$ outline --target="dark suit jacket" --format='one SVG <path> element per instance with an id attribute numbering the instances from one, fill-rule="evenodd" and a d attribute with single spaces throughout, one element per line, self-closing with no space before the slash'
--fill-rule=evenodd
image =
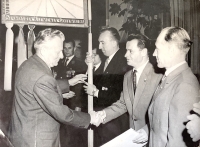
<path id="1" fill-rule="evenodd" d="M 191 70 L 186 63 L 185 63 L 170 73 L 166 78 L 166 82 L 162 82 L 162 86 L 161 84 L 154 95 L 153 100 L 148 110 L 149 114 L 150 128 L 151 128 L 150 132 L 150 136 L 149 143 L 150 147 L 190 147 L 195 146 L 191 144 L 191 139 L 185 127 L 186 122 L 188 121 L 187 117 L 191 112 L 193 108 L 193 104 L 200 101 L 199 93 L 199 84 L 197 79 L 194 75 Z"/>
<path id="2" fill-rule="evenodd" d="M 119 100 L 113 104 L 109 107 L 105 109 L 106 115 L 105 123 L 119 116 L 128 111 L 130 118 L 131 122 L 130 127 L 131 127 L 136 130 L 140 129 L 146 125 L 148 120 L 147 121 L 146 115 L 147 117 L 147 110 L 154 93 L 159 83 L 162 76 L 162 74 L 155 74 L 154 69 L 150 63 L 147 63 L 140 77 L 137 87 L 135 95 L 134 96 L 133 89 L 133 81 L 132 70 L 128 71 L 125 75 L 124 78 L 123 87 L 123 91 L 121 94 L 120 100 Z"/>
<path id="3" fill-rule="evenodd" d="M 103 61 L 102 61 L 99 67 L 94 71 L 93 76 L 93 83 L 94 85 L 98 85 L 101 79 L 102 73 L 103 75 L 104 66 L 105 62 Z M 98 105 L 98 98 L 96 98 L 94 97 L 93 101 L 94 107 L 97 107 Z"/>
<path id="4" fill-rule="evenodd" d="M 10 126 L 9 131 L 9 137 L 14 146 L 15 147 L 59 147 L 60 136 L 59 135 L 60 122 L 66 124 L 74 125 L 74 126 L 83 128 L 87 128 L 90 122 L 90 118 L 89 114 L 73 111 L 63 104 L 63 99 L 60 88 L 57 82 L 54 78 L 51 71 L 44 61 L 36 55 L 34 55 L 24 62 L 17 71 L 16 75 L 15 90 L 15 94 Z"/>
<path id="5" fill-rule="evenodd" d="M 67 66 L 64 65 L 65 58 L 60 60 L 58 64 L 58 66 L 54 67 L 54 68 L 57 73 L 57 79 L 63 78 L 62 79 L 68 78 L 66 76 L 66 72 L 71 70 L 75 71 L 75 75 L 80 74 L 85 74 L 87 69 L 87 66 L 85 62 L 83 61 L 82 61 L 74 56 L 70 62 L 69 62 Z M 71 78 L 70 76 L 69 78 Z"/>
<path id="6" fill-rule="evenodd" d="M 99 90 L 98 99 L 98 105 L 101 106 L 109 106 L 120 98 L 120 94 L 122 90 L 123 85 L 123 81 L 124 75 L 130 68 L 127 64 L 127 62 L 124 56 L 125 54 L 125 50 L 119 49 L 113 57 L 106 69 L 103 73 L 99 81 L 96 86 Z"/>
<path id="7" fill-rule="evenodd" d="M 100 80 L 101 80 L 101 77 L 103 73 L 104 68 L 104 64 L 106 63 L 102 62 L 101 62 L 100 66 L 94 71 L 93 76 L 93 81 L 94 85 L 98 85 Z"/>
<path id="8" fill-rule="evenodd" d="M 82 61 L 74 56 L 70 62 L 69 62 L 67 66 L 64 65 L 65 59 L 65 58 L 60 60 L 58 64 L 58 66 L 54 67 L 54 69 L 57 73 L 57 75 L 56 79 L 70 79 L 74 76 L 67 76 L 67 72 L 72 70 L 76 72 L 75 73 L 74 75 L 81 74 L 85 74 L 87 69 L 87 66 L 84 61 Z M 83 96 L 85 92 L 84 93 L 82 86 L 84 85 L 82 84 L 78 84 L 74 86 L 69 87 L 71 88 L 69 89 L 74 92 L 75 92 L 76 96 L 70 99 L 64 99 L 64 104 L 68 106 L 72 109 L 76 109 L 74 108 L 78 107 L 82 108 L 83 106 L 82 100 L 81 99 Z"/>

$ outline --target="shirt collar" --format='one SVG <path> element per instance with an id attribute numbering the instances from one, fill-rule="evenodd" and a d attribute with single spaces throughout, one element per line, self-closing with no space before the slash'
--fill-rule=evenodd
<path id="1" fill-rule="evenodd" d="M 94 65 L 96 71 L 97 67 L 98 69 L 101 63 L 100 61 L 98 64 Z"/>
<path id="2" fill-rule="evenodd" d="M 165 75 L 167 76 L 173 71 L 177 68 L 185 63 L 186 63 L 186 61 L 182 61 L 184 62 L 181 62 L 171 67 L 166 70 Z"/>
<path id="3" fill-rule="evenodd" d="M 142 73 L 145 67 L 149 61 L 150 60 L 146 61 L 143 65 L 136 69 L 134 68 L 132 69 L 134 70 L 132 71 L 137 70 L 137 73 Z"/>
<path id="4" fill-rule="evenodd" d="M 69 57 L 65 57 L 69 59 L 69 61 L 75 56 L 73 55 Z"/>

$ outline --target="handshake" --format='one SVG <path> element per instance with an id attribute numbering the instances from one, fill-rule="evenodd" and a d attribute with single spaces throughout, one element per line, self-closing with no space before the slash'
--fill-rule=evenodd
<path id="1" fill-rule="evenodd" d="M 106 114 L 104 110 L 96 112 L 95 111 L 89 112 L 90 116 L 91 116 L 91 120 L 90 123 L 98 127 L 101 123 L 103 123 L 106 117 Z"/>

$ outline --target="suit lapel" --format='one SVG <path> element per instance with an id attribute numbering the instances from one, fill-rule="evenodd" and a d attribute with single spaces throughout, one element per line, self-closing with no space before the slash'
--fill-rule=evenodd
<path id="1" fill-rule="evenodd" d="M 67 66 L 73 66 L 71 65 L 75 63 L 75 57 L 73 57 L 70 61 Z"/>
<path id="2" fill-rule="evenodd" d="M 115 54 L 113 57 L 110 61 L 107 67 L 104 72 L 105 73 L 114 73 L 112 72 L 116 69 L 112 68 L 117 66 L 114 66 L 118 63 L 119 59 L 118 57 L 120 56 L 120 48 Z M 105 62 L 104 65 L 105 67 Z"/>
<path id="3" fill-rule="evenodd" d="M 170 82 L 171 84 L 171 80 L 172 82 L 176 77 L 180 75 L 180 73 L 187 69 L 188 69 L 188 64 L 186 63 L 180 66 L 169 74 L 167 77 L 166 82 L 164 86 L 164 87 L 168 85 Z"/>
<path id="4" fill-rule="evenodd" d="M 158 91 L 157 89 L 155 93 L 154 92 L 153 100 L 155 100 L 162 91 L 164 89 L 170 85 L 170 83 L 180 75 L 180 73 L 189 68 L 187 63 L 184 64 L 180 66 L 169 74 L 166 78 L 166 82 L 162 84 L 162 88 L 163 86 L 162 90 Z"/>
<path id="5" fill-rule="evenodd" d="M 149 75 L 150 67 L 151 67 L 149 62 L 148 64 L 147 62 L 147 64 L 142 73 L 140 77 L 139 81 L 137 85 L 138 85 L 136 91 L 133 105 L 133 109 L 134 109 L 136 108 L 138 103 L 140 99 L 144 89 L 146 85 L 147 80 Z"/>

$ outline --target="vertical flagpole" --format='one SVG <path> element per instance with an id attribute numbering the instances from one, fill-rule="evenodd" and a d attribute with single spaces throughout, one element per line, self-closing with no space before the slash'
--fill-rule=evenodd
<path id="1" fill-rule="evenodd" d="M 4 90 L 7 91 L 11 91 L 12 89 L 12 85 L 11 87 L 12 81 L 12 69 L 13 53 L 13 48 L 14 36 L 13 32 L 11 28 L 13 27 L 13 23 L 7 23 L 5 24 L 7 28 L 6 35 L 6 44 L 5 49 L 6 47 L 5 52 L 5 62 L 4 77 Z"/>
<path id="2" fill-rule="evenodd" d="M 88 18 L 89 22 L 88 35 L 88 52 L 91 56 L 92 54 L 92 39 L 91 24 L 92 17 L 91 10 L 91 0 L 88 0 Z M 93 63 L 89 63 L 88 66 L 88 82 L 89 84 L 93 84 L 93 73 L 92 69 L 93 67 Z M 88 131 L 88 147 L 93 147 L 93 131 L 94 130 L 90 129 Z M 93 96 L 88 95 L 88 112 L 94 111 L 93 110 Z"/>

